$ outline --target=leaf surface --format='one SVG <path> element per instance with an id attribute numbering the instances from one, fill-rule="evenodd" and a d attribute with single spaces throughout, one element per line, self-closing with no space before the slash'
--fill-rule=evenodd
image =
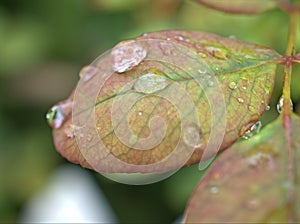
<path id="1" fill-rule="evenodd" d="M 291 137 L 291 143 L 294 154 L 294 171 L 293 175 L 294 183 L 289 181 L 288 147 L 284 128 L 282 122 L 282 116 L 264 128 L 261 133 L 246 141 L 240 142 L 234 145 L 228 150 L 220 155 L 207 174 L 201 182 L 196 188 L 185 211 L 185 222 L 189 223 L 234 222 L 268 223 L 275 222 L 279 223 L 296 222 L 300 222 L 300 189 L 299 182 L 300 174 L 298 165 L 300 161 L 300 140 L 299 136 L 300 128 L 300 120 L 298 116 L 293 114 L 292 118 Z"/>
<path id="2" fill-rule="evenodd" d="M 168 171 L 179 168 L 185 164 L 194 164 L 201 159 L 206 159 L 214 155 L 217 151 L 206 149 L 210 146 L 221 151 L 227 148 L 243 135 L 260 117 L 265 110 L 270 98 L 274 83 L 276 67 L 276 62 L 281 56 L 272 49 L 265 47 L 207 33 L 175 30 L 150 33 L 129 41 L 120 43 L 114 48 L 119 51 L 128 52 L 121 47 L 130 44 L 131 46 L 140 45 L 147 53 L 140 48 L 134 48 L 135 56 L 127 57 L 125 65 L 118 57 L 114 62 L 111 52 L 92 64 L 92 69 L 83 70 L 76 90 L 67 101 L 74 101 L 73 114 L 71 109 L 64 112 L 66 118 L 60 127 L 54 129 L 54 139 L 57 150 L 65 157 L 71 161 L 96 170 L 100 172 L 115 173 L 151 173 Z M 128 109 L 127 103 L 133 99 L 137 101 Z M 120 68 L 121 73 L 113 71 Z M 81 98 L 83 103 L 75 102 Z M 222 108 L 222 101 L 227 108 Z M 100 82 L 104 82 L 100 90 Z M 74 120 L 80 122 L 74 125 Z M 128 129 L 132 131 L 128 136 Z M 195 108 L 191 107 L 191 101 Z M 198 138 L 197 142 L 192 142 Z"/>
<path id="3" fill-rule="evenodd" d="M 194 0 L 198 3 L 214 9 L 228 13 L 241 14 L 255 14 L 264 12 L 272 9 L 276 7 L 277 6 L 276 1 L 277 0 L 262 0 L 264 1 L 258 0 L 250 0 L 252 1 L 246 0 L 233 0 L 235 1 L 229 0 Z"/>

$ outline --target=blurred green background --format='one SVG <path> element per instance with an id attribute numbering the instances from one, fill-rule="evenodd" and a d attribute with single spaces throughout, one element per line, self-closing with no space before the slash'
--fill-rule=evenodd
<path id="1" fill-rule="evenodd" d="M 229 15 L 205 8 L 191 1 L 177 0 L 53 0 L 49 1 L 31 0 L 0 0 L 0 163 L 0 222 L 16 222 L 25 203 L 47 184 L 47 180 L 55 168 L 67 162 L 56 151 L 53 144 L 51 129 L 44 118 L 49 107 L 59 101 L 67 98 L 78 80 L 80 68 L 93 61 L 96 57 L 112 47 L 121 40 L 134 37 L 146 32 L 168 29 L 184 29 L 211 32 L 224 36 L 233 36 L 238 39 L 272 47 L 284 54 L 288 29 L 288 17 L 278 9 L 258 15 L 248 16 Z M 182 169 L 167 180 L 147 186 L 131 186 L 115 183 L 94 172 L 89 171 L 105 194 L 120 222 L 159 222 L 170 223 L 183 213 L 188 198 L 201 175 L 196 166 Z M 264 126 L 278 115 L 275 106 L 281 94 L 282 69 L 279 69 L 275 91 L 270 105 L 272 109 L 263 116 L 262 121 Z M 295 111 L 300 112 L 300 70 L 296 67 L 293 73 L 292 92 Z"/>

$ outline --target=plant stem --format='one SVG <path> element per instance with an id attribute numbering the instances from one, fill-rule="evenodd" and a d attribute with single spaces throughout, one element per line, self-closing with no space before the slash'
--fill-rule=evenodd
<path id="1" fill-rule="evenodd" d="M 284 71 L 283 92 L 283 122 L 285 130 L 286 135 L 286 139 L 288 154 L 288 180 L 290 188 L 288 192 L 287 209 L 287 217 L 289 222 L 295 222 L 294 213 L 294 205 L 293 207 L 294 202 L 295 192 L 294 186 L 295 181 L 294 174 L 295 170 L 294 163 L 294 152 L 292 147 L 291 138 L 291 117 L 292 109 L 290 105 L 291 99 L 290 87 L 291 83 L 292 65 L 292 57 L 295 53 L 295 49 L 296 33 L 298 18 L 298 12 L 294 12 L 290 14 L 290 26 L 289 30 L 288 43 L 286 51 L 286 55 L 287 59 L 285 63 Z"/>

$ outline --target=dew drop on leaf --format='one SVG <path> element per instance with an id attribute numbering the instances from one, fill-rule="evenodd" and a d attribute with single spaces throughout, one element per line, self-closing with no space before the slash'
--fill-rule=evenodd
<path id="1" fill-rule="evenodd" d="M 208 86 L 212 87 L 214 84 L 215 83 L 211 80 L 208 80 Z"/>
<path id="2" fill-rule="evenodd" d="M 122 42 L 116 46 L 114 48 L 111 52 L 111 54 L 113 58 L 113 68 L 115 72 L 122 73 L 127 71 L 138 65 L 143 61 L 147 54 L 147 51 L 141 46 L 133 41 L 124 41 L 126 42 Z"/>
<path id="3" fill-rule="evenodd" d="M 210 187 L 210 193 L 215 194 L 217 194 L 219 192 L 219 188 L 217 186 L 214 186 Z"/>
<path id="4" fill-rule="evenodd" d="M 255 198 L 252 198 L 246 201 L 246 207 L 252 210 L 254 210 L 258 208 L 260 204 L 259 200 Z"/>
<path id="5" fill-rule="evenodd" d="M 65 128 L 65 129 L 64 131 L 67 136 L 67 137 L 72 138 L 74 138 L 76 135 L 76 130 L 79 130 L 81 127 L 71 124 L 70 123 L 69 127 Z"/>
<path id="6" fill-rule="evenodd" d="M 236 82 L 232 81 L 233 82 L 230 82 L 228 87 L 233 90 L 237 88 L 237 86 Z"/>
<path id="7" fill-rule="evenodd" d="M 136 90 L 138 92 L 150 94 L 156 92 L 165 88 L 168 84 L 168 80 L 165 76 L 157 75 L 152 73 L 148 73 L 144 75 L 143 75 L 137 79 L 137 80 L 134 85 L 134 90 Z"/>
<path id="8" fill-rule="evenodd" d="M 200 57 L 201 58 L 206 58 L 208 56 L 206 54 L 202 52 L 198 52 L 198 54 Z"/>
<path id="9" fill-rule="evenodd" d="M 142 116 L 143 114 L 142 110 L 141 112 L 140 110 L 138 113 L 139 116 Z"/>
<path id="10" fill-rule="evenodd" d="M 98 68 L 93 66 L 85 66 L 85 67 L 81 69 L 80 74 L 79 73 L 80 78 L 82 78 L 85 82 L 90 80 L 91 79 L 97 74 Z"/>
<path id="11" fill-rule="evenodd" d="M 238 99 L 237 97 L 237 101 L 240 103 L 244 103 L 244 99 L 239 97 Z"/>
<path id="12" fill-rule="evenodd" d="M 207 73 L 207 69 L 203 67 L 204 68 L 198 69 L 198 72 L 201 74 L 206 74 Z"/>
<path id="13" fill-rule="evenodd" d="M 46 115 L 46 120 L 47 118 L 48 123 L 51 127 L 55 129 L 60 128 L 65 121 L 68 114 L 71 112 L 73 103 L 72 101 L 67 100 L 57 104 L 50 108 Z"/>
<path id="14" fill-rule="evenodd" d="M 173 47 L 170 43 L 166 42 L 160 42 L 159 46 L 162 51 L 163 54 L 167 56 L 168 56 L 172 55 Z"/>
<path id="15" fill-rule="evenodd" d="M 186 39 L 184 37 L 180 35 L 176 35 L 174 38 L 177 40 L 184 41 Z"/>
<path id="16" fill-rule="evenodd" d="M 225 60 L 227 57 L 227 50 L 220 48 L 219 48 L 212 46 L 209 46 L 205 47 L 205 50 L 209 52 L 212 56 L 218 59 Z"/>
<path id="17" fill-rule="evenodd" d="M 247 130 L 243 136 L 244 139 L 249 139 L 253 137 L 255 135 L 259 133 L 262 127 L 262 125 L 261 121 L 257 121 L 254 125 L 252 125 L 250 129 L 248 131 Z"/>
<path id="18" fill-rule="evenodd" d="M 248 108 L 249 111 L 254 111 L 255 109 L 253 106 L 249 105 Z"/>
<path id="19" fill-rule="evenodd" d="M 46 115 L 46 118 L 50 126 L 54 128 L 60 128 L 63 123 L 65 116 L 63 112 L 62 113 L 62 108 L 59 106 L 53 106 L 48 112 Z"/>
<path id="20" fill-rule="evenodd" d="M 280 112 L 281 114 L 283 107 L 284 100 L 283 96 L 281 96 L 278 103 L 276 107 L 279 114 Z M 293 109 L 293 104 L 291 100 L 290 101 L 290 107 L 292 111 Z"/>
<path id="21" fill-rule="evenodd" d="M 270 110 L 270 106 L 268 104 L 266 107 L 267 112 L 268 111 Z"/>
<path id="22" fill-rule="evenodd" d="M 181 35 L 178 35 L 174 36 L 174 39 L 181 41 L 191 42 L 190 41 L 190 39 Z"/>
<path id="23" fill-rule="evenodd" d="M 201 143 L 201 137 L 199 127 L 196 125 L 193 124 L 186 126 L 183 131 L 182 135 L 184 143 L 189 146 L 194 147 L 200 147 Z"/>

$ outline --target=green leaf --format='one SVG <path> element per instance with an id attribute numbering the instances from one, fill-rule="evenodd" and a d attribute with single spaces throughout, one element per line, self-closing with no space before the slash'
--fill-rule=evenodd
<path id="1" fill-rule="evenodd" d="M 54 139 L 57 150 L 70 161 L 105 173 L 150 173 L 163 172 L 179 168 L 183 165 L 193 164 L 213 156 L 219 151 L 223 151 L 236 141 L 257 122 L 268 104 L 274 84 L 276 64 L 281 56 L 272 49 L 265 47 L 207 33 L 175 30 L 150 33 L 129 41 L 121 42 L 109 53 L 101 57 L 81 72 L 81 79 L 73 93 L 68 100 L 53 107 L 48 116 L 52 118 L 49 123 L 54 127 Z M 74 100 L 73 115 L 71 104 Z M 119 53 L 123 53 L 120 60 Z M 95 118 L 93 110 L 95 104 Z"/>
<path id="2" fill-rule="evenodd" d="M 208 7 L 221 11 L 228 13 L 241 14 L 255 14 L 264 12 L 272 9 L 276 7 L 277 6 L 276 2 L 278 1 L 274 0 L 250 0 L 252 1 L 246 0 L 233 0 L 235 1 L 229 0 L 194 0 L 197 2 Z"/>
<path id="3" fill-rule="evenodd" d="M 300 188 L 299 183 L 300 173 L 298 167 L 300 160 L 300 140 L 299 136 L 300 128 L 300 120 L 298 116 L 294 114 L 292 115 L 291 138 L 291 144 L 294 155 L 293 163 L 294 169 L 291 171 L 288 155 L 288 142 L 283 124 L 282 116 L 264 128 L 261 133 L 246 141 L 239 142 L 222 154 L 212 166 L 207 174 L 195 190 L 185 211 L 185 223 L 192 223 L 231 222 L 246 223 L 244 222 L 259 223 L 276 223 L 300 222 Z M 292 175 L 293 182 L 291 182 L 290 175 Z"/>

